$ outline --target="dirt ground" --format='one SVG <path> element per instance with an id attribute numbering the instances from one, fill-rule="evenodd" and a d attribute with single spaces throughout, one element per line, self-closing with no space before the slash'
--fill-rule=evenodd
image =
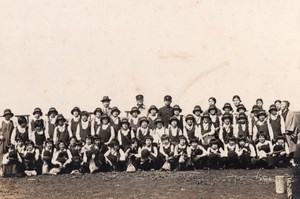
<path id="1" fill-rule="evenodd" d="M 275 198 L 282 199 L 287 198 L 287 194 L 276 194 L 274 180 L 276 175 L 285 175 L 289 176 L 293 174 L 292 169 L 278 169 L 274 170 L 210 170 L 179 172 L 164 172 L 156 171 L 129 173 L 106 173 L 90 174 L 73 176 L 69 175 L 47 176 L 41 176 L 18 178 L 0 178 L 0 198 L 8 199 L 17 198 L 111 198 L 109 199 L 118 198 L 222 198 Z"/>

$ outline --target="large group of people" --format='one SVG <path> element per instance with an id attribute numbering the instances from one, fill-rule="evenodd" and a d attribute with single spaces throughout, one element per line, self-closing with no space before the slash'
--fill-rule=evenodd
<path id="1" fill-rule="evenodd" d="M 222 109 L 217 108 L 215 97 L 210 97 L 208 108 L 204 110 L 197 104 L 188 115 L 182 115 L 182 110 L 179 105 L 172 106 L 172 97 L 167 94 L 164 98 L 164 106 L 159 109 L 154 105 L 147 108 L 144 104 L 144 95 L 136 95 L 137 104 L 128 113 L 128 117 L 121 118 L 119 107 L 110 107 L 110 98 L 105 95 L 101 101 L 103 106 L 95 109 L 93 113 L 83 111 L 78 107 L 74 107 L 71 111 L 72 117 L 68 120 L 53 107 L 44 116 L 41 108 L 35 108 L 31 117 L 17 116 L 17 123 L 11 119 L 15 116 L 10 109 L 4 109 L 3 120 L 0 124 L 0 151 L 2 176 L 29 176 L 43 174 L 58 174 L 67 173 L 76 174 L 115 171 L 122 171 L 133 172 L 137 170 L 149 170 L 182 171 L 196 169 L 245 169 L 264 168 L 268 169 L 281 167 L 296 166 L 293 159 L 293 155 L 296 149 L 298 131 L 294 112 L 289 110 L 290 102 L 277 100 L 265 110 L 263 100 L 258 98 L 250 111 L 242 104 L 241 98 L 237 95 L 232 97 L 233 106 L 229 103 L 225 103 Z"/>

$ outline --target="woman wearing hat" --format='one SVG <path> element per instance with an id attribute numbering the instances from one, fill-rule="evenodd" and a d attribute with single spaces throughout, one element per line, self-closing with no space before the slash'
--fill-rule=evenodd
<path id="1" fill-rule="evenodd" d="M 215 138 L 215 128 L 211 120 L 209 113 L 204 113 L 202 117 L 202 124 L 201 122 L 198 134 L 201 141 L 201 144 L 207 149 L 209 145 L 210 140 L 214 138 Z"/>
<path id="2" fill-rule="evenodd" d="M 26 174 L 28 176 L 33 176 L 37 175 L 37 162 L 39 159 L 39 154 L 40 154 L 39 150 L 35 148 L 34 142 L 29 140 L 26 144 L 26 149 L 24 155 L 25 175 Z"/>
<path id="3" fill-rule="evenodd" d="M 162 166 L 161 170 L 167 170 L 169 171 L 173 169 L 174 167 L 174 147 L 171 143 L 168 135 L 167 134 L 163 134 L 160 139 L 161 141 L 161 145 L 159 148 L 160 160 L 162 164 Z M 169 163 L 169 167 L 168 165 Z"/>
<path id="4" fill-rule="evenodd" d="M 68 130 L 66 123 L 66 120 L 62 114 L 58 114 L 56 121 L 56 126 L 54 131 L 53 140 L 55 145 L 59 143 L 58 142 L 62 141 L 66 143 L 68 142 L 70 137 L 72 137 L 72 135 Z"/>
<path id="5" fill-rule="evenodd" d="M 107 169 L 113 171 L 124 171 L 125 167 L 125 163 L 126 157 L 124 152 L 120 147 L 120 145 L 117 139 L 113 139 L 108 145 L 109 149 L 104 155 L 107 163 Z"/>
<path id="6" fill-rule="evenodd" d="M 121 125 L 121 120 L 119 116 L 121 112 L 117 107 L 113 107 L 111 110 L 110 123 L 113 127 L 114 129 L 115 134 L 116 132 L 116 138 L 118 134 L 119 129 L 120 131 Z"/>
<path id="7" fill-rule="evenodd" d="M 148 127 L 149 123 L 148 119 L 145 117 L 141 117 L 139 121 L 139 126 L 140 126 L 137 130 L 136 137 L 138 140 L 140 146 L 143 146 L 145 144 L 145 140 L 146 136 L 149 136 L 150 134 L 150 128 Z"/>
<path id="8" fill-rule="evenodd" d="M 33 140 L 32 137 L 34 133 L 35 129 L 35 121 L 40 120 L 43 124 L 44 127 L 45 123 L 43 119 L 42 120 L 42 116 L 43 114 L 41 109 L 37 107 L 37 108 L 34 109 L 33 113 L 33 117 L 30 121 L 29 126 L 28 132 L 29 130 L 29 139 Z"/>
<path id="9" fill-rule="evenodd" d="M 155 122 L 154 122 L 155 120 L 158 116 L 158 111 L 159 111 L 157 107 L 154 105 L 150 106 L 150 107 L 148 111 L 149 115 L 148 113 L 149 127 L 152 131 L 155 127 Z"/>
<path id="10" fill-rule="evenodd" d="M 183 131 L 184 123 L 183 115 L 181 115 L 179 114 L 183 111 L 182 110 L 179 105 L 174 105 L 172 109 L 173 109 L 173 117 L 174 115 L 177 119 L 178 120 L 178 124 L 177 124 L 179 128 Z"/>
<path id="11" fill-rule="evenodd" d="M 170 141 L 175 147 L 179 142 L 179 136 L 184 134 L 183 133 L 182 131 L 178 126 L 178 119 L 176 117 L 172 116 L 170 119 L 169 124 L 170 124 L 167 131 L 170 139 Z"/>
<path id="12" fill-rule="evenodd" d="M 49 138 L 47 138 L 44 144 L 45 145 L 41 153 L 41 159 L 43 162 L 42 170 L 42 174 L 49 174 L 49 172 L 52 168 L 53 166 L 51 161 L 55 150 L 53 142 L 53 140 Z"/>
<path id="13" fill-rule="evenodd" d="M 71 132 L 72 136 L 76 136 L 76 131 L 78 126 L 80 122 L 81 111 L 79 107 L 74 107 L 71 111 L 72 117 L 69 121 L 68 126 L 68 131 Z"/>
<path id="14" fill-rule="evenodd" d="M 222 117 L 222 127 L 220 129 L 219 138 L 221 141 L 223 145 L 227 144 L 229 140 L 227 139 L 230 137 L 234 137 L 234 128 L 232 124 L 233 116 L 232 114 L 228 113 L 224 113 Z"/>
<path id="15" fill-rule="evenodd" d="M 96 135 L 97 129 L 99 128 L 101 124 L 100 120 L 103 113 L 102 112 L 101 108 L 96 108 L 94 112 L 94 117 L 91 122 L 91 134 L 92 136 Z"/>
<path id="16" fill-rule="evenodd" d="M 273 155 L 272 155 L 274 162 L 274 166 L 277 168 L 284 168 L 288 166 L 289 166 L 290 154 L 289 148 L 287 142 L 286 143 L 285 138 L 282 134 L 281 136 L 278 136 L 274 139 L 276 140 L 273 146 Z"/>
<path id="17" fill-rule="evenodd" d="M 91 136 L 91 123 L 88 119 L 89 117 L 89 113 L 86 111 L 82 111 L 81 114 L 81 118 L 79 123 L 77 127 L 76 134 L 76 136 L 77 140 L 81 140 L 83 141 L 85 140 L 87 136 Z"/>
<path id="18" fill-rule="evenodd" d="M 188 138 L 189 143 L 191 141 L 189 140 L 196 138 L 195 129 L 196 129 L 194 124 L 195 120 L 194 116 L 192 114 L 188 114 L 185 119 L 185 123 L 183 131 L 183 135 L 187 138 Z"/>
<path id="19" fill-rule="evenodd" d="M 209 146 L 207 150 L 208 154 L 208 167 L 211 169 L 219 169 L 221 165 L 222 167 L 221 154 L 218 140 L 214 139 L 211 139 L 209 142 Z"/>
<path id="20" fill-rule="evenodd" d="M 111 141 L 111 140 L 115 138 L 115 133 L 114 129 L 110 124 L 110 118 L 107 114 L 103 114 L 100 121 L 101 123 L 101 124 L 96 133 L 96 135 L 98 135 L 103 143 L 106 145 L 108 145 Z"/>
<path id="21" fill-rule="evenodd" d="M 22 116 L 18 117 L 18 126 L 15 127 L 11 135 L 11 139 L 10 142 L 14 145 L 16 145 L 17 141 L 17 138 L 22 138 L 25 142 L 29 141 L 28 123 L 28 122 L 25 116 Z"/>
<path id="22" fill-rule="evenodd" d="M 249 169 L 253 168 L 255 162 L 256 152 L 254 146 L 250 143 L 248 143 L 246 142 L 247 138 L 243 136 L 239 136 L 237 140 L 238 144 L 237 153 L 239 161 L 239 167 L 242 169 Z"/>
<path id="23" fill-rule="evenodd" d="M 202 115 L 203 111 L 202 108 L 198 105 L 196 105 L 193 110 L 193 112 L 195 120 L 195 124 L 197 128 L 199 127 L 202 120 L 201 113 Z"/>
<path id="24" fill-rule="evenodd" d="M 257 105 L 253 105 L 251 112 L 251 114 L 249 116 L 248 122 L 249 120 L 249 126 L 251 128 L 249 128 L 251 136 L 253 133 L 253 128 L 255 124 L 258 120 L 258 119 L 257 115 L 259 111 L 260 111 L 258 106 Z"/>
<path id="25" fill-rule="evenodd" d="M 182 171 L 187 170 L 187 169 L 190 165 L 188 164 L 190 159 L 189 159 L 187 151 L 188 148 L 187 139 L 184 135 L 179 135 L 181 136 L 178 136 L 179 143 L 175 146 L 174 151 L 174 156 L 176 167 L 175 171 Z"/>
<path id="26" fill-rule="evenodd" d="M 143 146 L 139 148 L 140 160 L 140 165 L 139 167 L 143 170 L 149 170 L 158 169 L 157 159 L 158 155 L 158 150 L 156 146 L 154 145 L 153 144 L 153 138 L 151 135 L 147 135 L 146 137 L 145 135 L 145 142 Z"/>
<path id="27" fill-rule="evenodd" d="M 211 105 L 208 110 L 208 112 L 210 115 L 211 121 L 215 128 L 216 135 L 218 136 L 218 134 L 220 130 L 221 123 L 221 119 L 218 115 L 217 112 L 218 110 L 216 106 L 215 105 Z"/>
<path id="28" fill-rule="evenodd" d="M 249 123 L 248 122 L 248 118 L 246 114 L 244 113 L 240 113 L 237 118 L 237 123 L 234 127 L 234 137 L 242 137 L 240 136 L 246 137 L 247 141 L 247 142 L 252 143 L 252 139 L 250 131 Z"/>
<path id="29" fill-rule="evenodd" d="M 56 127 L 56 120 L 58 113 L 58 111 L 53 107 L 52 106 L 49 110 L 47 116 L 48 114 L 48 121 L 46 123 L 45 128 L 46 138 L 50 138 L 53 139 L 54 133 L 54 131 Z"/>
<path id="30" fill-rule="evenodd" d="M 4 113 L 3 115 L 4 119 L 1 123 L 0 130 L 0 156 L 5 153 L 7 152 L 7 145 L 10 141 L 10 139 L 12 132 L 14 128 L 14 125 L 12 120 L 11 119 L 14 115 L 11 111 L 10 109 L 6 109 L 5 111 L 4 109 Z"/>
<path id="31" fill-rule="evenodd" d="M 58 174 L 69 173 L 70 171 L 70 164 L 72 161 L 72 155 L 69 149 L 67 149 L 67 146 L 65 142 L 61 140 L 61 141 L 58 142 L 58 146 L 56 151 L 54 152 L 51 163 L 53 164 L 54 168 L 53 167 L 50 171 L 50 174 L 54 174 L 54 175 Z"/>
<path id="32" fill-rule="evenodd" d="M 157 144 L 157 146 L 160 146 L 162 142 L 161 137 L 161 136 L 166 135 L 166 128 L 164 126 L 163 121 L 161 117 L 157 117 L 154 122 L 155 126 L 156 127 L 152 130 L 151 131 L 151 136 L 153 136 L 154 140 L 153 139 L 154 144 Z"/>
<path id="33" fill-rule="evenodd" d="M 188 157 L 190 157 L 195 169 L 203 169 L 205 166 L 206 168 L 207 162 L 208 154 L 206 150 L 199 144 L 199 139 L 195 138 L 194 138 L 190 140 L 190 146 L 187 151 L 188 153 Z"/>
<path id="34" fill-rule="evenodd" d="M 130 148 L 131 144 L 131 139 L 135 137 L 135 133 L 130 129 L 130 124 L 127 118 L 123 118 L 121 121 L 121 127 L 118 133 L 118 140 L 121 146 L 121 147 L 125 153 L 126 153 L 129 148 Z"/>
<path id="35" fill-rule="evenodd" d="M 282 136 L 285 131 L 285 125 L 283 117 L 277 113 L 277 110 L 275 105 L 271 105 L 269 109 L 269 113 L 270 113 L 268 120 L 269 120 L 269 127 L 272 127 L 269 130 L 270 134 L 274 135 L 274 139 L 275 139 L 279 136 Z M 272 140 L 274 144 L 274 142 L 276 140 Z"/>
<path id="36" fill-rule="evenodd" d="M 268 121 L 266 112 L 264 110 L 260 110 L 262 111 L 259 111 L 258 116 L 257 114 L 258 120 L 255 124 L 253 130 L 253 140 L 254 140 L 256 144 L 258 140 L 258 134 L 259 132 L 263 132 L 265 134 L 265 138 L 268 140 L 273 140 L 274 136 L 271 131 L 270 133 L 269 130 L 269 129 L 273 128 L 270 125 L 269 121 Z"/>
<path id="37" fill-rule="evenodd" d="M 17 176 L 17 175 L 20 171 L 20 166 L 18 166 L 22 164 L 22 159 L 20 155 L 15 148 L 15 146 L 9 143 L 7 146 L 8 152 L 4 154 L 2 162 L 3 166 L 3 172 L 2 176 L 7 177 L 12 177 Z"/>
<path id="38" fill-rule="evenodd" d="M 131 111 L 130 112 L 131 117 L 130 120 L 130 125 L 132 130 L 136 133 L 139 126 L 139 118 L 140 110 L 136 107 L 132 107 Z"/>

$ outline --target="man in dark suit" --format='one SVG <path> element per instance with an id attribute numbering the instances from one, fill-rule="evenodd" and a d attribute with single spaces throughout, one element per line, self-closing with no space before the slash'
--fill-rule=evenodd
<path id="1" fill-rule="evenodd" d="M 102 100 L 101 101 L 103 105 L 103 107 L 101 109 L 103 113 L 103 114 L 107 114 L 109 117 L 111 114 L 111 110 L 110 103 L 111 99 L 107 96 L 104 96 Z"/>
<path id="2" fill-rule="evenodd" d="M 169 119 L 173 116 L 173 110 L 171 105 L 172 101 L 172 97 L 170 95 L 166 95 L 164 98 L 164 100 L 165 106 L 159 109 L 159 114 L 158 114 L 162 119 L 164 123 L 165 127 L 168 127 L 169 123 Z"/>

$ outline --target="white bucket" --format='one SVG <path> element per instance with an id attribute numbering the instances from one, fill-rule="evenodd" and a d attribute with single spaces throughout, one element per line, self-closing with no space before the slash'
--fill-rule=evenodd
<path id="1" fill-rule="evenodd" d="M 285 176 L 275 176 L 275 185 L 276 193 L 282 194 L 285 193 Z"/>

